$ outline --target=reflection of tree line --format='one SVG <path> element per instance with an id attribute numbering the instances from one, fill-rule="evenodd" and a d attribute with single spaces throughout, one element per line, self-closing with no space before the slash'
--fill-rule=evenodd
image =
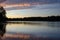
<path id="1" fill-rule="evenodd" d="M 0 23 L 0 40 L 2 40 L 2 38 L 4 35 L 6 31 L 6 24 L 4 23 Z"/>
<path id="2" fill-rule="evenodd" d="M 31 17 L 19 18 L 9 18 L 6 20 L 11 21 L 60 21 L 60 16 L 50 16 L 46 17 Z"/>
<path id="3" fill-rule="evenodd" d="M 6 31 L 5 28 L 6 30 L 6 24 L 2 23 L 0 23 L 0 37 L 2 37 Z"/>
<path id="4" fill-rule="evenodd" d="M 42 23 L 36 23 L 31 21 L 29 22 L 25 21 L 17 22 L 12 21 L 14 22 L 7 22 L 7 24 L 23 24 L 27 25 L 25 24 L 32 25 L 42 25 Z"/>

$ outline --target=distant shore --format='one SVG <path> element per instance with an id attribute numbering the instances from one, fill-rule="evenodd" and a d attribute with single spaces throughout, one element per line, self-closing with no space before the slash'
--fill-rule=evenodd
<path id="1" fill-rule="evenodd" d="M 60 16 L 49 16 L 47 17 L 30 17 L 18 18 L 7 18 L 7 21 L 60 21 Z"/>

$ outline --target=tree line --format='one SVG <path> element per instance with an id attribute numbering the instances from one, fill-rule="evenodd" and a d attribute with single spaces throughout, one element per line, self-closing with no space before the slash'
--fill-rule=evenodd
<path id="1" fill-rule="evenodd" d="M 18 18 L 9 18 L 6 20 L 11 21 L 60 21 L 60 16 L 50 16 L 46 17 L 30 17 Z"/>
<path id="2" fill-rule="evenodd" d="M 2 7 L 0 7 L 0 24 L 1 22 L 12 21 L 60 21 L 60 16 L 53 16 L 41 17 L 30 17 L 18 18 L 7 18 L 6 16 L 6 12 L 4 8 Z"/>

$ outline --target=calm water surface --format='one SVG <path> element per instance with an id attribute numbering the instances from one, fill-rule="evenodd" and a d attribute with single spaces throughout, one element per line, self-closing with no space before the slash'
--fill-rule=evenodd
<path id="1" fill-rule="evenodd" d="M 18 34 L 16 33 L 20 34 L 18 33 L 23 34 L 29 34 L 35 37 L 47 37 L 56 38 L 60 38 L 60 22 L 41 22 L 37 21 L 35 22 L 29 21 L 31 22 L 27 21 L 29 22 L 26 21 L 14 22 L 13 21 L 6 24 L 6 34 Z"/>

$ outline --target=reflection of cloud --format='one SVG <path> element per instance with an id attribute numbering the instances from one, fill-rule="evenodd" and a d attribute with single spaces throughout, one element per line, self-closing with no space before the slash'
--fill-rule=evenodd
<path id="1" fill-rule="evenodd" d="M 12 37 L 12 40 L 17 38 L 18 39 L 30 39 L 31 35 L 27 34 L 20 34 L 16 33 L 18 34 L 5 34 L 4 39 L 11 39 Z"/>

